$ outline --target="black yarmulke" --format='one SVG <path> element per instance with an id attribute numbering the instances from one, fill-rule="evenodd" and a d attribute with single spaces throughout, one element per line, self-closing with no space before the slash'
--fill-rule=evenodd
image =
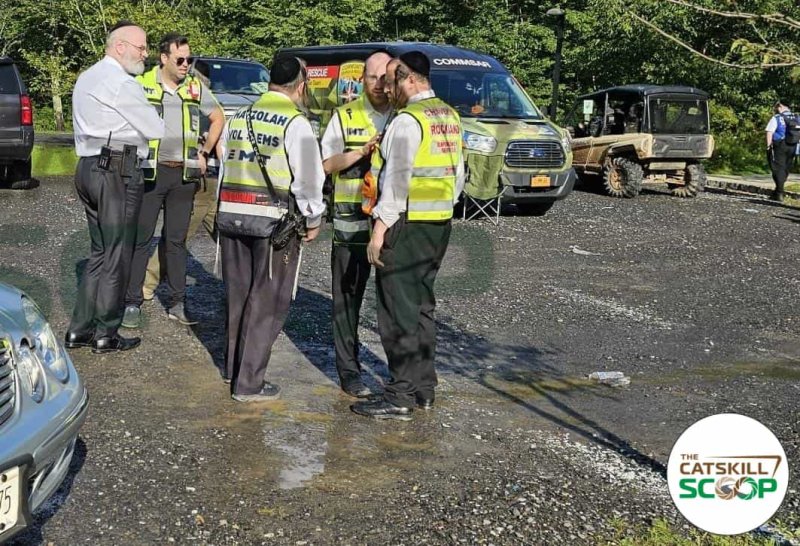
<path id="1" fill-rule="evenodd" d="M 138 26 L 137 24 L 129 20 L 120 20 L 109 30 L 109 34 L 120 28 L 132 26 Z"/>
<path id="2" fill-rule="evenodd" d="M 419 51 L 412 51 L 401 54 L 398 58 L 401 62 L 407 66 L 413 71 L 427 78 L 430 73 L 430 62 L 426 55 Z"/>
<path id="3" fill-rule="evenodd" d="M 297 58 L 292 56 L 286 56 L 274 59 L 272 66 L 270 69 L 270 82 L 279 85 L 285 85 L 295 80 L 301 71 L 301 65 Z"/>

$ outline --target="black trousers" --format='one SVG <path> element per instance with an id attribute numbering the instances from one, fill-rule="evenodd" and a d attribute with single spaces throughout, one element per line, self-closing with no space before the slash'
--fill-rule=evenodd
<path id="1" fill-rule="evenodd" d="M 387 232 L 381 255 L 384 267 L 376 269 L 379 332 L 387 357 L 391 378 L 385 389 L 385 399 L 396 405 L 410 408 L 415 405 L 415 394 L 428 398 L 433 396 L 437 380 L 434 363 L 436 342 L 434 282 L 447 248 L 451 231 L 451 222 L 407 222 L 403 216 Z"/>
<path id="2" fill-rule="evenodd" d="M 233 392 L 239 394 L 255 394 L 261 390 L 274 343 L 283 327 L 289 311 L 298 260 L 300 242 L 296 238 L 284 249 L 272 252 L 272 279 L 269 275 L 270 243 L 268 239 L 242 236 L 232 237 L 220 235 L 222 255 L 222 271 L 226 294 L 226 377 L 231 378 Z"/>
<path id="3" fill-rule="evenodd" d="M 371 270 L 366 251 L 366 245 L 333 244 L 331 256 L 333 311 L 333 333 L 336 356 L 336 367 L 342 385 L 360 377 L 361 368 L 358 358 L 359 341 L 358 336 L 359 315 L 367 283 Z"/>
<path id="4" fill-rule="evenodd" d="M 78 334 L 94 333 L 95 338 L 115 335 L 121 323 L 123 315 L 125 290 L 128 285 L 130 267 L 133 254 L 137 220 L 143 197 L 143 182 L 141 171 L 137 170 L 132 178 L 122 178 L 120 174 L 121 160 L 116 155 L 112 158 L 110 171 L 102 170 L 97 165 L 98 156 L 80 158 L 75 177 L 75 186 L 79 197 L 84 204 L 91 244 L 90 254 L 79 287 L 69 331 Z"/>
<path id="5" fill-rule="evenodd" d="M 185 297 L 187 257 L 186 241 L 197 184 L 192 182 L 184 184 L 182 167 L 169 167 L 159 164 L 155 182 L 145 183 L 144 195 L 138 221 L 135 250 L 132 263 L 130 278 L 125 297 L 125 304 L 140 306 L 143 302 L 142 288 L 144 283 L 148 261 L 150 257 L 150 244 L 153 237 L 162 205 L 164 209 L 164 221 L 162 235 L 164 242 L 164 260 L 171 305 L 183 302 Z"/>
<path id="6" fill-rule="evenodd" d="M 788 177 L 794 156 L 795 146 L 788 144 L 781 140 L 773 143 L 772 149 L 768 151 L 768 158 L 773 180 L 775 183 L 777 193 L 783 193 L 785 183 Z"/>

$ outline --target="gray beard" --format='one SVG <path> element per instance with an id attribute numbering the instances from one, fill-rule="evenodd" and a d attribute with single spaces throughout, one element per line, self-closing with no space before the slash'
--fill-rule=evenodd
<path id="1" fill-rule="evenodd" d="M 123 67 L 129 75 L 135 76 L 143 74 L 144 70 L 144 61 L 135 61 L 131 62 L 126 60 L 123 64 Z"/>

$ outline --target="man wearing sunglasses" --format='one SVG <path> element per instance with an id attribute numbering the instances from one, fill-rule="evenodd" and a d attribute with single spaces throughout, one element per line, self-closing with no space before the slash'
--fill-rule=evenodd
<path id="1" fill-rule="evenodd" d="M 195 195 L 201 178 L 206 172 L 208 155 L 213 150 L 224 125 L 224 113 L 208 87 L 197 78 L 188 74 L 191 52 L 187 37 L 170 32 L 159 42 L 160 64 L 138 78 L 148 100 L 156 109 L 165 122 L 166 132 L 164 139 L 149 142 L 149 155 L 143 166 L 145 192 L 140 214 L 130 278 L 125 298 L 125 310 L 122 326 L 137 329 L 141 323 L 141 306 L 144 300 L 143 289 L 151 242 L 162 205 L 164 210 L 163 247 L 163 260 L 169 292 L 168 317 L 185 325 L 195 324 L 187 315 L 184 308 L 187 253 L 186 241 Z M 208 117 L 210 123 L 207 138 L 200 143 L 200 114 Z"/>

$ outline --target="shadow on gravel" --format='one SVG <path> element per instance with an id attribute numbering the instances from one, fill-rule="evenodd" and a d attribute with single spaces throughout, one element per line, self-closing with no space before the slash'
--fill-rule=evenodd
<path id="1" fill-rule="evenodd" d="M 207 351 L 211 358 L 214 365 L 222 376 L 225 366 L 225 316 L 226 300 L 224 282 L 207 269 L 189 252 L 187 259 L 187 281 L 185 301 L 186 312 L 189 317 L 195 319 L 199 323 L 190 327 L 193 333 Z M 155 294 L 163 308 L 168 305 L 167 294 L 163 286 Z"/>
<path id="2" fill-rule="evenodd" d="M 776 214 L 772 217 L 779 219 L 787 220 L 794 223 L 800 223 L 800 215 L 777 214 Z"/>
<path id="3" fill-rule="evenodd" d="M 81 470 L 86 460 L 87 446 L 80 436 L 76 442 L 72 459 L 66 476 L 62 484 L 55 492 L 33 515 L 33 520 L 31 527 L 7 544 L 18 546 L 39 545 L 44 543 L 42 529 L 53 516 L 55 516 L 68 499 L 76 476 Z"/>
<path id="4" fill-rule="evenodd" d="M 335 351 L 333 343 L 332 320 L 332 301 L 329 297 L 299 286 L 295 300 L 292 305 L 283 330 L 291 341 L 316 368 L 338 386 L 339 380 L 335 362 Z M 388 372 L 382 359 L 371 351 L 364 345 L 360 343 L 358 359 L 364 367 L 369 368 L 374 372 L 379 373 L 383 380 L 388 380 Z M 375 378 L 371 378 L 367 372 L 361 375 L 366 385 L 374 391 L 381 391 L 382 387 Z M 368 327 L 362 313 L 361 326 Z M 369 305 L 366 300 L 363 305 Z"/>
<path id="5" fill-rule="evenodd" d="M 557 368 L 544 362 L 554 352 L 523 345 L 498 345 L 486 339 L 437 321 L 438 337 L 442 350 L 437 351 L 437 370 L 450 372 L 475 382 L 507 400 L 516 404 L 562 428 L 570 431 L 601 447 L 615 451 L 638 464 L 666 477 L 666 468 L 663 464 L 639 451 L 626 440 L 601 425 L 590 417 L 575 410 L 563 400 L 578 391 L 614 401 L 614 396 L 605 393 L 603 389 L 587 380 L 565 377 Z M 547 401 L 562 414 L 542 408 L 530 402 L 531 397 Z"/>

